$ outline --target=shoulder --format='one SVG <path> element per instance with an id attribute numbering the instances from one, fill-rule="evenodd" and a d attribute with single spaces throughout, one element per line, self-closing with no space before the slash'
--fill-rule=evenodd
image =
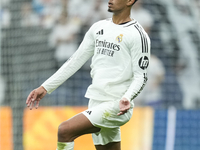
<path id="1" fill-rule="evenodd" d="M 105 20 L 100 20 L 91 25 L 90 29 L 89 30 L 90 34 L 91 33 L 97 32 L 95 31 L 98 30 L 98 29 L 103 27 L 107 24 L 111 22 L 110 20 L 112 19 L 103 19 Z"/>
<path id="2" fill-rule="evenodd" d="M 129 23 L 124 25 L 124 28 L 128 28 L 131 32 L 135 32 L 139 34 L 141 33 L 146 34 L 147 34 L 143 27 L 142 27 L 138 21 L 134 20 L 130 22 Z"/>
<path id="3" fill-rule="evenodd" d="M 150 40 L 150 39 L 147 33 L 141 25 L 137 22 L 133 27 L 136 35 L 137 35 L 138 38 L 146 40 L 146 42 L 148 42 L 149 44 Z"/>
<path id="4" fill-rule="evenodd" d="M 106 18 L 108 19 L 100 20 L 98 21 L 93 24 L 92 27 L 95 27 L 104 25 L 111 22 L 113 20 L 110 18 Z"/>
<path id="5" fill-rule="evenodd" d="M 145 38 L 149 43 L 149 37 L 145 30 L 144 29 L 136 20 L 132 20 L 132 21 L 123 25 L 124 30 L 125 29 L 129 36 L 128 37 L 137 42 Z"/>
<path id="6" fill-rule="evenodd" d="M 100 30 L 98 29 L 104 27 L 108 22 L 109 24 L 111 19 L 103 19 L 105 20 L 100 20 L 91 25 L 91 26 L 87 32 L 86 34 L 88 34 L 92 36 L 94 36 L 95 35 L 97 30 Z"/>

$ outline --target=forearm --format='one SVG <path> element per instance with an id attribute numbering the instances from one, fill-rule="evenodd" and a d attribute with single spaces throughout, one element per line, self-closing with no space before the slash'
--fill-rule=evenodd
<path id="1" fill-rule="evenodd" d="M 147 80 L 147 77 L 145 73 L 140 75 L 135 76 L 131 84 L 126 92 L 123 96 L 123 98 L 125 98 L 130 101 L 136 97 L 137 97 L 137 96 L 142 90 L 146 84 Z"/>
<path id="2" fill-rule="evenodd" d="M 41 85 L 46 89 L 49 94 L 51 93 L 57 88 L 70 77 L 78 70 L 79 70 L 84 63 L 91 57 L 91 54 L 87 53 L 89 54 L 86 53 L 80 57 L 77 55 L 80 55 L 77 51 L 66 63 L 61 66 L 61 68 L 48 79 Z"/>

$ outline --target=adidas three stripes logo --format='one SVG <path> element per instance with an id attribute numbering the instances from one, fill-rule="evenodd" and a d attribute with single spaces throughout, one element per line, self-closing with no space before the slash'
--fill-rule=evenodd
<path id="1" fill-rule="evenodd" d="M 99 35 L 103 35 L 103 29 L 102 29 L 95 34 Z"/>

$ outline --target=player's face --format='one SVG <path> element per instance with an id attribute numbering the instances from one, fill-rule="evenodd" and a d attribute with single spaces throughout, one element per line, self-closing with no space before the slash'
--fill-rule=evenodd
<path id="1" fill-rule="evenodd" d="M 121 11 L 127 7 L 127 4 L 128 0 L 109 0 L 108 5 L 108 11 L 111 12 L 116 12 Z"/>

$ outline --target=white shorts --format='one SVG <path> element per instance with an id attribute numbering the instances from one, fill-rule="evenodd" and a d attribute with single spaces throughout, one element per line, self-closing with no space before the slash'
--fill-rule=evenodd
<path id="1" fill-rule="evenodd" d="M 92 100 L 90 99 L 89 103 L 88 108 L 86 111 L 82 112 L 90 121 L 95 127 L 97 127 L 101 128 L 100 132 L 92 134 L 94 145 L 105 145 L 111 142 L 117 142 L 121 141 L 121 138 L 120 127 L 129 121 L 132 115 L 133 109 L 133 104 L 131 104 L 131 108 L 129 109 L 127 113 L 124 114 L 119 116 L 117 115 L 119 112 L 119 100 L 117 101 L 106 101 Z"/>

